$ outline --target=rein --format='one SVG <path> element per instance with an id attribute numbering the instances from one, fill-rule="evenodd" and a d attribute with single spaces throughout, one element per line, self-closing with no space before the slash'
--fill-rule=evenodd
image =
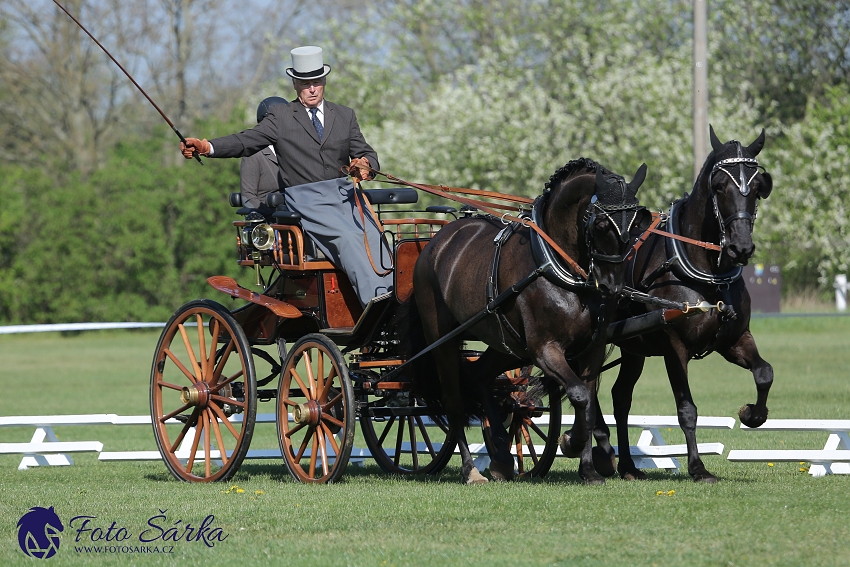
<path id="1" fill-rule="evenodd" d="M 412 187 L 443 198 L 451 200 L 476 208 L 504 221 L 517 222 L 534 230 L 581 278 L 588 279 L 588 273 L 556 243 L 532 220 L 526 217 L 514 216 L 507 213 L 500 213 L 494 209 L 520 211 L 524 209 L 509 205 L 502 205 L 470 199 L 451 194 L 452 192 L 472 194 L 482 196 L 490 196 L 495 198 L 527 204 L 531 204 L 533 200 L 521 197 L 507 196 L 497 193 L 468 189 L 452 188 L 441 186 L 426 185 L 407 181 L 369 167 L 373 174 L 380 175 L 397 184 Z"/>

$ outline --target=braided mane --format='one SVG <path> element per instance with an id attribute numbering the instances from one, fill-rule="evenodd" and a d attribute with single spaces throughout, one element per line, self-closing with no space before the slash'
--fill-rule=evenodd
<path id="1" fill-rule="evenodd" d="M 567 162 L 564 166 L 558 169 L 549 179 L 544 185 L 544 189 L 548 190 L 576 172 L 580 170 L 587 170 L 594 173 L 598 168 L 605 174 L 610 174 L 610 172 L 598 163 L 588 158 L 582 157 Z"/>

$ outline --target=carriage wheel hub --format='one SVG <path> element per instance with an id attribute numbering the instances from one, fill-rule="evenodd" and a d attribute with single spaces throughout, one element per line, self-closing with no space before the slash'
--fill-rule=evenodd
<path id="1" fill-rule="evenodd" d="M 320 422 L 321 414 L 321 408 L 319 404 L 316 400 L 310 400 L 306 403 L 296 405 L 293 409 L 292 413 L 294 421 L 299 424 L 305 423 L 314 426 Z"/>
<path id="2" fill-rule="evenodd" d="M 209 401 L 210 392 L 208 384 L 202 381 L 187 387 L 183 387 L 181 391 L 180 398 L 183 403 L 197 406 L 206 407 Z"/>

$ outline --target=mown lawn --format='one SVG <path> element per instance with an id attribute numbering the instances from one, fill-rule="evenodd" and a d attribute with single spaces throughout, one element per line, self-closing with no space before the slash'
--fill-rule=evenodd
<path id="1" fill-rule="evenodd" d="M 804 472 L 809 463 L 731 463 L 718 456 L 705 458 L 706 466 L 722 480 L 714 486 L 697 485 L 684 475 L 652 470 L 646 483 L 612 479 L 603 487 L 583 487 L 574 461 L 559 459 L 544 481 L 467 487 L 460 484 L 456 461 L 438 478 L 391 478 L 372 465 L 350 466 L 342 483 L 331 486 L 307 486 L 294 483 L 279 461 L 247 461 L 228 485 L 189 485 L 172 480 L 161 463 L 99 463 L 94 455 L 77 455 L 74 466 L 16 470 L 20 456 L 0 456 L 0 564 L 33 564 L 18 548 L 16 522 L 32 506 L 53 506 L 65 525 L 58 554 L 47 561 L 57 565 L 76 564 L 317 565 L 842 565 L 850 554 L 848 477 L 813 478 Z M 149 363 L 158 333 L 123 331 L 65 335 L 53 334 L 0 336 L 0 379 L 5 391 L 0 403 L 1 415 L 96 413 L 147 414 Z M 772 418 L 850 418 L 850 318 L 754 319 L 752 326 L 763 356 L 775 366 L 776 379 L 769 403 Z M 740 406 L 756 398 L 751 375 L 714 355 L 691 366 L 691 385 L 701 415 L 734 416 Z M 170 554 L 76 552 L 71 517 L 93 515 L 90 526 L 124 528 L 131 537 L 117 545 L 174 545 Z M 822 448 L 826 435 L 744 431 L 701 431 L 699 441 L 723 443 L 730 448 Z M 108 451 L 156 448 L 147 426 L 57 427 L 61 440 L 100 440 Z M 651 360 L 635 394 L 634 414 L 676 414 L 661 360 Z M 163 530 L 188 523 L 196 528 L 210 513 L 225 539 L 211 548 L 200 542 L 176 541 L 138 543 L 144 530 L 149 538 L 161 532 L 145 524 L 149 519 Z M 32 428 L 0 428 L 0 442 L 30 440 Z M 276 447 L 274 425 L 259 428 L 253 447 Z M 605 374 L 601 394 L 604 412 L 611 413 L 609 389 L 615 374 Z M 682 441 L 679 430 L 662 432 L 669 443 Z M 274 411 L 270 403 L 259 411 Z"/>

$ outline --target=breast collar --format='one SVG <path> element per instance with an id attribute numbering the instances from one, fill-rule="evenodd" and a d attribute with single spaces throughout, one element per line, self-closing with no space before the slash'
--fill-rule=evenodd
<path id="1" fill-rule="evenodd" d="M 544 267 L 543 275 L 548 281 L 562 288 L 575 289 L 586 288 L 590 286 L 588 281 L 571 273 L 569 269 L 563 264 L 558 255 L 551 248 L 534 230 L 530 230 L 530 241 L 533 257 L 538 267 Z M 546 191 L 533 202 L 531 213 L 532 220 L 536 225 L 545 230 L 543 222 L 543 209 L 550 193 Z"/>
<path id="2" fill-rule="evenodd" d="M 673 273 L 681 280 L 692 280 L 715 285 L 728 285 L 738 280 L 742 274 L 742 267 L 737 267 L 723 274 L 706 273 L 695 267 L 690 261 L 684 249 L 684 242 L 671 238 L 666 238 L 666 250 Z M 674 202 L 670 208 L 666 228 L 670 233 L 678 235 L 678 214 L 681 204 L 687 200 L 687 196 Z"/>

